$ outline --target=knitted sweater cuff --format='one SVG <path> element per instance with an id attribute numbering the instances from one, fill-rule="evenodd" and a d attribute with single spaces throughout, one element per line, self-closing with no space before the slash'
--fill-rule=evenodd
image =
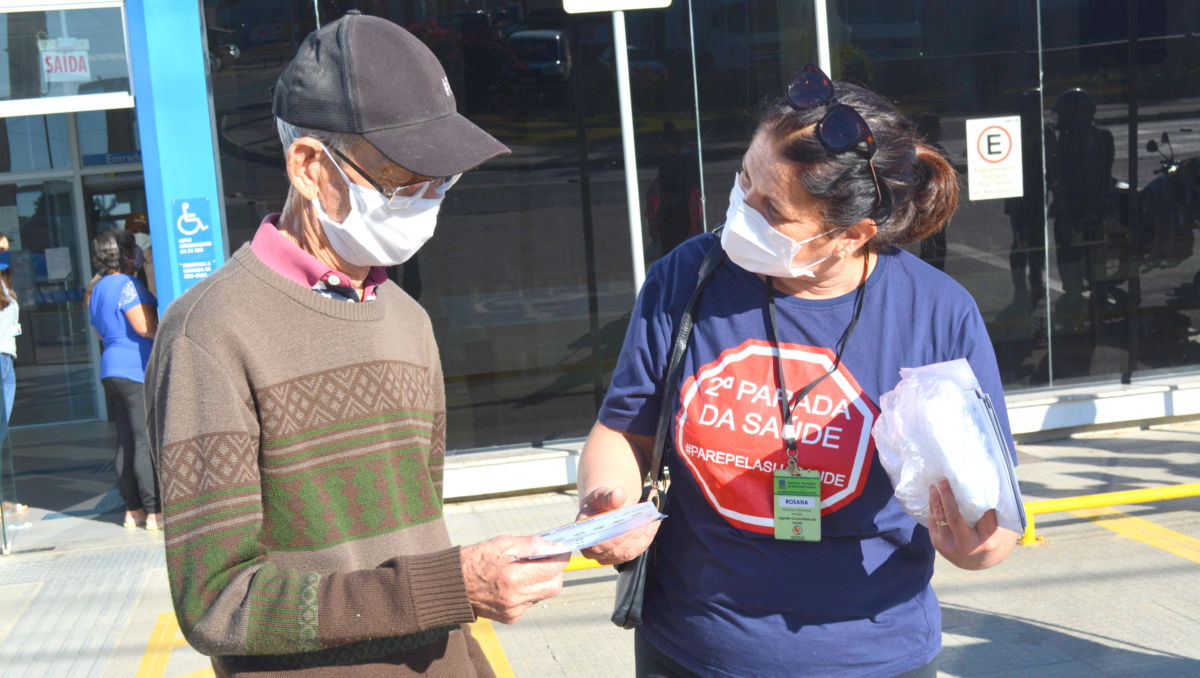
<path id="1" fill-rule="evenodd" d="M 407 575 L 405 579 L 412 607 L 416 614 L 419 627 L 429 628 L 475 620 L 474 614 L 468 599 L 461 567 L 460 548 L 456 546 L 442 551 L 407 557 Z"/>
<path id="2" fill-rule="evenodd" d="M 370 639 L 395 637 L 474 621 L 475 617 L 467 597 L 465 582 L 462 574 L 458 546 L 443 550 L 394 558 L 371 570 L 331 574 L 325 578 L 321 591 L 320 630 L 322 643 L 328 647 Z"/>

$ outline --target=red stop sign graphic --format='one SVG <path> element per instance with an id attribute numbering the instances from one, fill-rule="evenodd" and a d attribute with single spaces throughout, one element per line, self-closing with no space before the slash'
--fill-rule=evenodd
<path id="1" fill-rule="evenodd" d="M 787 450 L 781 434 L 780 390 L 776 370 L 776 355 L 781 355 L 787 386 L 798 391 L 825 372 L 833 365 L 834 354 L 826 348 L 783 343 L 778 350 L 770 343 L 752 339 L 725 351 L 682 384 L 675 444 L 712 507 L 735 527 L 765 534 L 773 534 L 772 479 L 774 470 L 787 466 Z M 870 431 L 879 412 L 843 364 L 794 407 L 793 422 L 797 432 L 798 466 L 821 471 L 822 515 L 837 511 L 861 495 L 876 450 Z"/>

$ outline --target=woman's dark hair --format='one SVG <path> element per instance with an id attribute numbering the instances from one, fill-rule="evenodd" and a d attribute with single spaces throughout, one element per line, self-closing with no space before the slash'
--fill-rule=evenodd
<path id="1" fill-rule="evenodd" d="M 957 207 L 959 190 L 958 175 L 943 153 L 920 139 L 913 123 L 884 98 L 862 87 L 839 81 L 833 86 L 838 102 L 851 106 L 866 120 L 874 136 L 877 149 L 872 163 L 879 180 L 881 199 L 877 199 L 876 189 L 865 153 L 853 149 L 835 155 L 825 149 L 815 135 L 815 126 L 829 109 L 824 105 L 796 111 L 784 97 L 768 102 L 760 110 L 757 134 L 768 134 L 784 158 L 793 163 L 797 176 L 807 192 L 821 203 L 823 216 L 830 225 L 844 229 L 866 218 L 874 219 L 878 232 L 868 245 L 875 252 L 892 245 L 918 242 L 942 229 Z"/>
<path id="2" fill-rule="evenodd" d="M 97 274 L 103 275 L 115 272 L 123 272 L 131 269 L 136 255 L 136 242 L 132 234 L 124 230 L 116 229 L 100 233 L 93 240 L 91 246 L 91 255 L 93 267 Z"/>
<path id="3" fill-rule="evenodd" d="M 0 310 L 6 309 L 10 305 L 17 300 L 16 294 L 12 287 L 12 277 L 11 268 L 0 271 L 0 280 L 3 284 L 0 287 Z"/>

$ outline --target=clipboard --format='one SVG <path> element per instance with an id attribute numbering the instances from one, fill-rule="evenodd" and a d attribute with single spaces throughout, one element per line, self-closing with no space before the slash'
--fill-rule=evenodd
<path id="1" fill-rule="evenodd" d="M 1027 526 L 1027 519 L 1012 457 L 1008 453 L 1008 448 L 995 408 L 989 395 L 977 387 L 971 390 L 975 397 L 973 403 L 980 410 L 981 428 L 988 437 L 988 447 L 991 451 L 996 467 L 1001 470 L 1001 490 L 1007 485 L 1007 489 L 1021 527 L 1020 533 L 1024 533 Z"/>

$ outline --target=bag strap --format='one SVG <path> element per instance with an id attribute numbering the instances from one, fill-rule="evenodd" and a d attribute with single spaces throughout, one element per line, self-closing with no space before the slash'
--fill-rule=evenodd
<path id="1" fill-rule="evenodd" d="M 676 389 L 676 382 L 694 323 L 693 311 L 702 290 L 725 257 L 717 232 L 713 232 L 714 241 L 700 267 L 696 285 L 682 313 L 671 351 L 669 366 L 665 378 L 658 422 L 648 475 L 651 486 L 661 492 L 660 485 L 663 467 L 663 454 L 673 409 L 672 404 Z"/>

